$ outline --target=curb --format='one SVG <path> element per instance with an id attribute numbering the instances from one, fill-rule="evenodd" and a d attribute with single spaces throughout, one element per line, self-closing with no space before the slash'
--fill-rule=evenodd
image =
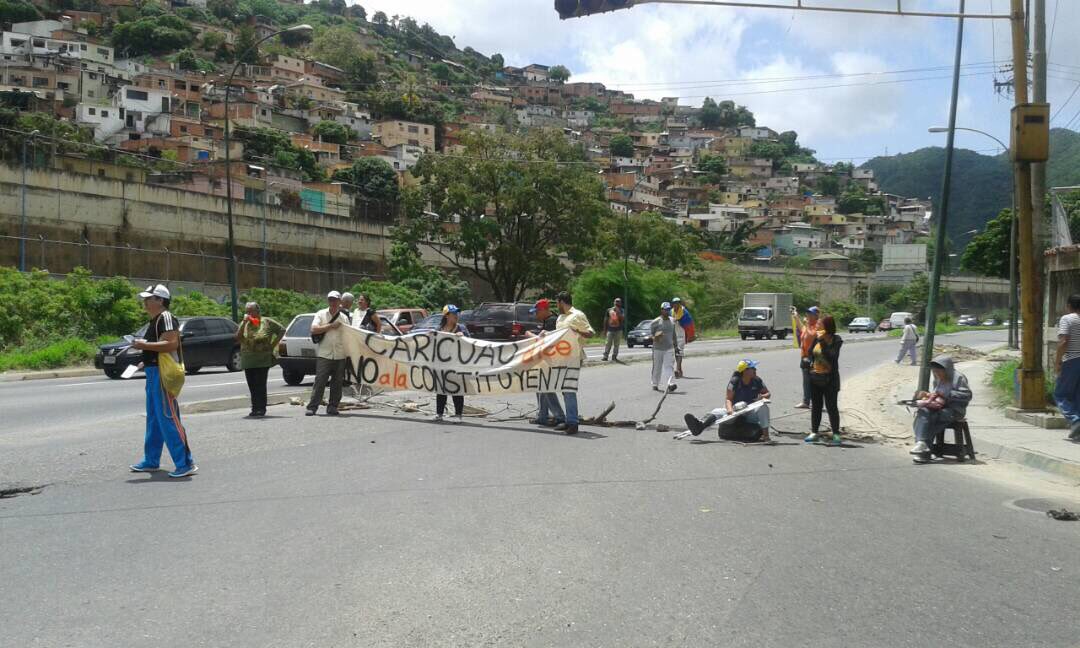
<path id="1" fill-rule="evenodd" d="M 1024 448 L 1005 446 L 985 440 L 976 440 L 976 458 L 988 458 L 1007 461 L 1033 469 L 1071 479 L 1080 480 L 1080 464 L 1070 461 Z"/>
<path id="2" fill-rule="evenodd" d="M 48 370 L 39 372 L 0 374 L 0 382 L 14 382 L 49 379 L 89 377 L 99 375 L 103 375 L 102 370 L 91 367 L 84 368 Z"/>
<path id="3" fill-rule="evenodd" d="M 250 396 L 238 396 L 234 397 L 198 401 L 180 404 L 181 414 L 190 414 L 211 413 L 245 408 L 250 406 Z M 306 395 L 310 393 L 310 389 L 281 392 L 267 394 L 267 405 L 275 405 L 288 404 L 292 398 Z"/>

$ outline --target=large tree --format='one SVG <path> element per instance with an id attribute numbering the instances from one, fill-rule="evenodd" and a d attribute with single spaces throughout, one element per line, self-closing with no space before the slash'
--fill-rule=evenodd
<path id="1" fill-rule="evenodd" d="M 611 155 L 618 157 L 633 157 L 634 153 L 634 144 L 632 138 L 624 134 L 617 134 L 611 138 L 609 145 Z"/>
<path id="2" fill-rule="evenodd" d="M 354 161 L 353 165 L 347 169 L 338 170 L 333 173 L 333 180 L 345 182 L 351 185 L 350 192 L 354 192 L 366 198 L 385 203 L 391 203 L 397 200 L 399 193 L 399 189 L 397 173 L 384 159 L 375 157 L 362 157 Z"/>
<path id="3" fill-rule="evenodd" d="M 486 284 L 498 300 L 519 301 L 529 290 L 562 288 L 568 286 L 572 264 L 588 260 L 596 255 L 595 243 L 600 223 L 610 213 L 594 168 L 585 163 L 581 150 L 570 145 L 559 133 L 535 132 L 525 137 L 477 132 L 463 136 L 464 154 L 449 156 L 424 156 L 412 171 L 421 181 L 422 203 L 430 208 L 410 210 L 408 237 L 432 244 L 432 249 L 452 266 Z"/>
<path id="4" fill-rule="evenodd" d="M 558 83 L 565 83 L 571 76 L 569 69 L 562 65 L 555 65 L 549 69 L 549 79 Z"/>
<path id="5" fill-rule="evenodd" d="M 1009 277 L 1009 243 L 1013 216 L 1011 209 L 1004 209 L 993 219 L 988 222 L 983 232 L 973 237 L 965 248 L 961 257 L 961 268 L 986 276 L 1004 278 Z"/>

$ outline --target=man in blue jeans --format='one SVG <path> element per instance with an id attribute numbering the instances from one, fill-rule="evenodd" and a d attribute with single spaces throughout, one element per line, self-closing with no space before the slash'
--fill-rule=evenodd
<path id="1" fill-rule="evenodd" d="M 538 411 L 537 417 L 530 420 L 530 423 L 546 427 L 552 427 L 565 426 L 565 415 L 556 393 L 537 393 Z M 537 332 L 530 331 L 525 334 L 530 337 L 537 337 L 545 332 L 555 331 L 556 319 L 550 309 L 550 300 L 545 298 L 538 300 L 530 311 L 537 319 L 538 323 Z"/>
<path id="2" fill-rule="evenodd" d="M 559 313 L 556 323 L 556 330 L 571 329 L 577 332 L 581 337 L 588 338 L 594 336 L 595 332 L 584 313 L 572 306 L 572 295 L 565 291 L 558 294 L 556 300 Z M 563 395 L 565 406 L 565 423 L 554 428 L 563 431 L 568 435 L 578 434 L 578 404 L 576 391 L 565 391 Z M 584 360 L 584 347 L 581 351 Z"/>
<path id="3" fill-rule="evenodd" d="M 185 430 L 180 418 L 178 401 L 168 394 L 160 378 L 159 367 L 159 354 L 171 354 L 176 360 L 181 360 L 179 323 L 168 309 L 172 295 L 164 285 L 150 286 L 139 295 L 143 300 L 144 308 L 151 317 L 145 340 L 135 340 L 132 347 L 143 351 L 147 416 L 143 460 L 129 467 L 134 472 L 160 472 L 160 459 L 163 445 L 167 446 L 176 469 L 167 475 L 172 478 L 187 477 L 196 473 L 198 469 L 191 454 Z"/>
<path id="4" fill-rule="evenodd" d="M 1054 393 L 1054 397 L 1060 411 L 1070 424 L 1069 441 L 1080 442 L 1080 294 L 1072 294 L 1067 301 L 1071 312 L 1060 318 L 1058 329 L 1058 340 L 1055 361 L 1057 376 Z"/>

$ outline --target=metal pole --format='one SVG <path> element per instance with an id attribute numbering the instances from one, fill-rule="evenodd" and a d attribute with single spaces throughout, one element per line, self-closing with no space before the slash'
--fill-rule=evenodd
<path id="1" fill-rule="evenodd" d="M 1047 99 L 1046 6 L 1045 0 L 1035 0 L 1030 6 L 1033 10 L 1029 18 L 1033 33 L 1032 46 L 1032 96 L 1034 103 L 1045 103 Z M 1046 213 L 1046 163 L 1033 163 L 1031 167 L 1032 177 L 1032 203 L 1033 215 L 1032 220 L 1033 236 L 1038 253 L 1034 255 L 1035 270 L 1041 281 L 1044 272 L 1042 250 L 1047 246 L 1048 221 Z M 1030 323 L 1036 334 L 1036 345 L 1041 351 L 1043 347 L 1044 319 L 1044 296 L 1040 290 L 1036 307 L 1038 318 Z"/>
<path id="2" fill-rule="evenodd" d="M 1021 287 L 1021 310 L 1026 324 L 1021 331 L 1022 368 L 1020 378 L 1020 408 L 1028 410 L 1045 410 L 1046 400 L 1041 345 L 1042 331 L 1041 310 L 1042 290 L 1037 255 L 1042 254 L 1036 248 L 1032 206 L 1032 180 L 1031 163 L 1016 161 L 1014 151 L 1014 161 L 1016 196 L 1019 216 L 1019 268 Z M 1011 0 L 1013 65 L 1015 100 L 1017 106 L 1028 103 L 1027 49 L 1023 0 Z"/>
<path id="3" fill-rule="evenodd" d="M 918 388 L 922 392 L 929 388 L 930 364 L 933 354 L 936 328 L 937 304 L 940 289 L 941 271 L 946 258 L 945 253 L 946 232 L 951 182 L 951 176 L 954 147 L 958 93 L 962 56 L 964 20 L 961 16 L 958 22 L 946 150 L 946 155 L 941 194 L 941 203 L 938 213 L 934 258 L 930 280 L 930 289 L 926 312 L 926 332 L 920 369 Z M 959 13 L 964 14 L 965 0 L 959 0 Z"/>
<path id="4" fill-rule="evenodd" d="M 28 138 L 24 137 L 22 149 L 22 177 L 21 200 L 20 236 L 19 245 L 19 268 L 20 272 L 26 272 L 26 248 L 27 226 L 26 196 L 27 192 L 27 144 Z"/>
<path id="5" fill-rule="evenodd" d="M 1018 348 L 1018 324 L 1017 263 L 1017 250 L 1018 218 L 1015 185 L 1011 191 L 1012 197 L 1009 260 L 1009 316 L 1008 347 L 1014 349 Z"/>
<path id="6" fill-rule="evenodd" d="M 263 209 L 262 230 L 262 288 L 268 288 L 268 272 L 267 265 L 268 261 L 267 254 L 267 207 L 269 200 L 269 178 L 264 176 L 265 183 Z"/>
<path id="7" fill-rule="evenodd" d="M 247 52 L 243 52 L 238 58 L 226 82 L 224 132 L 225 160 L 225 170 L 228 234 L 226 251 L 228 279 L 230 286 L 231 312 L 233 322 L 238 321 L 238 302 L 237 273 L 234 249 L 234 229 L 232 199 L 231 172 L 230 137 L 230 97 L 232 81 Z"/>
<path id="8" fill-rule="evenodd" d="M 628 258 L 629 254 L 630 210 L 626 210 L 624 241 L 624 273 L 623 318 L 623 333 L 624 339 L 628 332 L 628 315 L 629 311 L 628 290 Z"/>

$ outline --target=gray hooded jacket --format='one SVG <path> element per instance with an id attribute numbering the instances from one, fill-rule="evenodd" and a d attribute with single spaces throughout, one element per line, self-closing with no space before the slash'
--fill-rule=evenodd
<path id="1" fill-rule="evenodd" d="M 941 355 L 933 359 L 931 366 L 939 366 L 945 369 L 947 380 L 953 386 L 946 398 L 945 409 L 952 413 L 954 417 L 961 418 L 966 414 L 966 409 L 972 398 L 972 393 L 967 378 L 961 373 L 956 371 L 952 357 L 945 355 Z M 935 380 L 935 388 L 939 381 Z"/>

